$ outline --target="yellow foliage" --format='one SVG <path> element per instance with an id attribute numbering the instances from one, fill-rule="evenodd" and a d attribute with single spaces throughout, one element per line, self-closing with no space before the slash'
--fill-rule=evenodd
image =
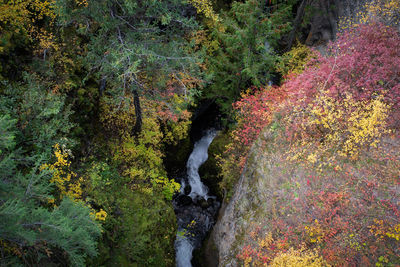
<path id="1" fill-rule="evenodd" d="M 210 19 L 213 23 L 215 23 L 219 21 L 218 15 L 214 12 L 212 5 L 209 0 L 189 0 L 191 4 L 195 7 L 198 13 L 203 14 L 206 18 Z"/>
<path id="2" fill-rule="evenodd" d="M 153 179 L 153 182 L 161 186 L 162 187 L 162 191 L 164 195 L 167 199 L 172 199 L 172 196 L 177 192 L 180 190 L 180 184 L 174 181 L 176 180 L 172 179 L 171 180 L 166 177 L 159 177 L 155 179 Z"/>
<path id="3" fill-rule="evenodd" d="M 265 237 L 260 239 L 258 242 L 260 248 L 268 248 L 274 241 L 273 236 L 272 238 L 272 234 L 273 233 L 269 232 L 265 235 Z"/>
<path id="4" fill-rule="evenodd" d="M 100 120 L 104 128 L 108 131 L 117 134 L 121 136 L 125 136 L 129 134 L 132 128 L 135 123 L 135 113 L 134 106 L 126 102 L 133 103 L 133 98 L 127 99 L 129 101 L 123 100 L 117 105 L 111 104 L 112 100 L 111 99 L 103 98 L 100 104 L 101 113 L 100 114 Z"/>
<path id="5" fill-rule="evenodd" d="M 14 25 L 17 31 L 22 30 L 20 29 L 26 30 L 26 26 L 31 21 L 29 20 L 30 12 L 28 8 L 30 1 L 20 0 L 11 1 L 13 0 L 9 1 L 2 1 L 0 5 L 0 30 L 4 30 L 3 29 L 5 25 Z"/>
<path id="6" fill-rule="evenodd" d="M 198 50 L 203 46 L 205 47 L 208 55 L 212 55 L 213 53 L 219 49 L 220 45 L 219 41 L 211 36 L 208 31 L 204 30 L 200 30 L 196 32 L 195 32 L 193 36 L 196 45 L 195 49 Z"/>
<path id="7" fill-rule="evenodd" d="M 177 144 L 178 141 L 184 139 L 187 135 L 191 122 L 190 120 L 185 120 L 187 121 L 182 121 L 178 123 L 169 123 L 169 131 L 166 132 L 164 138 L 165 141 L 171 144 Z"/>
<path id="8" fill-rule="evenodd" d="M 51 164 L 45 164 L 41 166 L 42 170 L 46 169 L 51 170 L 53 174 L 50 180 L 51 183 L 55 184 L 59 192 L 59 200 L 66 196 L 76 201 L 82 199 L 82 191 L 81 184 L 83 180 L 82 178 L 77 178 L 77 175 L 69 169 L 71 163 L 68 159 L 68 154 L 60 148 L 59 144 L 54 145 L 54 154 L 56 158 L 55 163 Z M 53 204 L 55 200 L 53 199 L 49 199 L 49 203 Z"/>
<path id="9" fill-rule="evenodd" d="M 133 104 L 133 97 L 127 94 L 119 104 L 112 104 L 113 100 L 102 97 L 100 120 L 107 131 L 111 134 L 110 145 L 114 161 L 118 162 L 122 175 L 129 178 L 129 185 L 131 189 L 151 196 L 156 193 L 163 193 L 166 199 L 170 199 L 180 189 L 180 185 L 173 180 L 168 179 L 163 163 L 163 145 L 167 143 L 174 144 L 187 136 L 190 124 L 190 114 L 187 110 L 187 106 L 191 102 L 190 89 L 197 87 L 201 81 L 184 73 L 170 75 L 165 88 L 159 94 L 160 98 L 156 99 L 145 96 L 153 94 L 158 89 L 153 87 L 157 84 L 148 77 L 146 73 L 142 73 L 140 79 L 143 85 L 140 101 L 142 116 L 142 124 L 141 131 L 136 135 L 132 137 L 132 129 L 136 122 L 135 108 Z"/>
<path id="10" fill-rule="evenodd" d="M 384 225 L 384 221 L 375 219 L 374 221 L 374 225 L 369 226 L 370 232 L 374 234 L 378 238 L 382 239 L 386 237 L 392 238 L 399 242 L 400 238 L 400 224 L 398 224 L 393 227 L 389 226 L 389 227 Z"/>
<path id="11" fill-rule="evenodd" d="M 296 250 L 290 248 L 288 252 L 281 253 L 274 258 L 269 266 L 276 267 L 316 267 L 331 266 L 320 256 L 316 250 L 307 250 L 303 248 Z"/>
<path id="12" fill-rule="evenodd" d="M 355 16 L 350 17 L 346 18 L 342 18 L 339 23 L 339 29 L 343 30 L 356 27 L 362 24 L 367 24 L 373 21 L 380 21 L 388 25 L 397 26 L 400 22 L 400 0 L 375 0 L 373 1 L 368 1 Z"/>
<path id="13" fill-rule="evenodd" d="M 358 148 L 364 145 L 369 145 L 373 147 L 376 147 L 382 134 L 391 132 L 385 129 L 386 124 L 385 122 L 387 118 L 390 107 L 383 102 L 383 97 L 379 96 L 369 103 L 361 102 L 356 103 L 350 99 L 348 103 L 354 107 L 355 111 L 351 113 L 348 119 L 349 124 L 348 129 L 349 136 L 345 142 L 342 151 L 341 150 L 342 155 L 349 155 L 353 158 L 358 155 Z M 347 104 L 346 100 L 344 104 Z"/>
<path id="14" fill-rule="evenodd" d="M 362 247 L 362 246 L 359 241 L 360 239 L 358 234 L 357 234 L 352 233 L 347 236 L 344 236 L 343 239 L 344 242 L 347 243 L 348 246 L 352 248 L 356 251 L 361 251 Z M 366 243 L 362 244 L 365 245 Z"/>
<path id="15" fill-rule="evenodd" d="M 95 219 L 98 220 L 105 221 L 107 216 L 107 213 L 102 209 L 100 209 L 100 211 L 95 213 Z"/>
<path id="16" fill-rule="evenodd" d="M 113 157 L 117 162 L 121 162 L 121 167 L 123 175 L 128 176 L 131 181 L 131 188 L 146 194 L 153 194 L 155 189 L 161 191 L 167 199 L 172 198 L 173 194 L 180 189 L 180 185 L 173 180 L 168 179 L 164 170 L 162 160 L 163 154 L 161 148 L 163 141 L 170 142 L 174 142 L 186 136 L 190 122 L 188 116 L 182 121 L 168 121 L 165 134 L 161 131 L 160 122 L 157 111 L 158 106 L 156 101 L 141 98 L 143 117 L 142 130 L 138 136 L 132 137 L 129 132 L 134 122 L 134 107 L 132 106 L 127 109 L 121 109 L 117 111 L 113 111 L 114 106 L 108 105 L 104 106 L 106 112 L 102 118 L 105 127 L 118 132 L 121 136 L 120 142 L 114 142 L 110 145 L 113 149 Z"/>
<path id="17" fill-rule="evenodd" d="M 339 156 L 353 160 L 357 160 L 362 148 L 377 147 L 383 134 L 391 133 L 386 127 L 386 122 L 390 108 L 391 107 L 383 102 L 383 96 L 378 96 L 370 101 L 357 101 L 353 99 L 351 95 L 347 95 L 341 102 L 328 95 L 328 92 L 322 91 L 315 99 L 305 110 L 298 108 L 296 112 L 298 116 L 303 117 L 300 132 L 300 137 L 295 147 L 301 147 L 290 152 L 291 156 L 287 158 L 294 160 L 303 158 L 310 164 L 319 164 L 319 167 L 328 166 L 336 169 L 341 167 L 334 165 Z"/>
<path id="18" fill-rule="evenodd" d="M 89 5 L 88 0 L 75 0 L 76 3 L 78 7 L 87 7 Z"/>
<path id="19" fill-rule="evenodd" d="M 53 174 L 50 180 L 51 183 L 55 184 L 58 190 L 58 200 L 60 200 L 65 196 L 76 202 L 83 202 L 82 195 L 83 192 L 82 187 L 83 177 L 78 178 L 76 174 L 69 170 L 71 163 L 68 159 L 69 156 L 67 152 L 63 151 L 57 143 L 54 147 L 54 154 L 57 160 L 52 164 L 44 164 L 41 166 L 41 170 L 48 169 L 46 170 L 51 170 Z M 102 208 L 98 212 L 92 209 L 91 213 L 94 219 L 103 221 L 107 218 L 107 214 Z M 49 198 L 48 203 L 54 206 L 56 205 L 56 198 Z"/>
<path id="20" fill-rule="evenodd" d="M 394 239 L 398 241 L 400 240 L 400 224 L 398 224 L 394 227 L 390 227 L 389 229 L 390 230 L 385 233 L 387 237 L 393 238 Z"/>
<path id="21" fill-rule="evenodd" d="M 312 226 L 305 226 L 305 229 L 309 237 L 310 242 L 313 243 L 318 243 L 322 241 L 325 235 L 324 231 L 321 226 L 317 219 L 315 220 Z"/>
<path id="22" fill-rule="evenodd" d="M 314 53 L 310 48 L 305 45 L 299 43 L 294 47 L 290 51 L 283 54 L 277 67 L 278 72 L 280 72 L 284 77 L 290 74 L 300 74 L 305 69 L 306 65 L 311 59 L 315 57 Z"/>
<path id="23" fill-rule="evenodd" d="M 2 25 L 6 25 L 11 24 L 18 27 L 22 30 L 28 30 L 29 27 L 32 27 L 32 24 L 39 20 L 46 18 L 50 18 L 50 23 L 54 23 L 56 16 L 54 12 L 54 8 L 55 0 L 3 0 L 0 5 L 0 30 Z"/>
<path id="24" fill-rule="evenodd" d="M 49 20 L 49 26 L 53 27 L 56 18 L 56 14 L 54 11 L 55 0 L 5 0 L 0 3 L 0 31 L 2 31 L 2 35 L 7 34 L 6 38 L 10 39 L 11 38 L 10 34 L 22 34 L 35 44 L 37 53 L 41 53 L 46 49 L 52 48 L 57 50 L 58 46 L 52 33 L 45 30 L 43 24 L 39 22 L 45 19 Z M 0 47 L 0 53 L 5 51 L 5 47 Z"/>

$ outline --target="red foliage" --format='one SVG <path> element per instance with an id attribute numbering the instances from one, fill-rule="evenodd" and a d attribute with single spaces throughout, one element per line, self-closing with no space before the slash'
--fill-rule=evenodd
<path id="1" fill-rule="evenodd" d="M 286 91 L 282 88 L 274 86 L 266 88 L 250 88 L 253 92 L 245 95 L 238 101 L 233 104 L 233 108 L 238 111 L 238 127 L 234 132 L 235 140 L 246 146 L 252 144 L 258 136 L 260 132 L 267 124 L 271 122 L 273 113 L 276 107 L 286 99 Z"/>
<path id="2" fill-rule="evenodd" d="M 235 155 L 235 164 L 242 169 L 245 163 L 249 149 L 258 136 L 262 129 L 272 121 L 273 115 L 278 106 L 285 100 L 287 96 L 286 92 L 283 88 L 272 86 L 273 87 L 261 88 L 250 88 L 247 93 L 243 95 L 241 99 L 233 104 L 233 108 L 237 111 L 237 119 L 238 123 L 236 129 L 232 131 L 233 143 L 225 152 L 226 155 Z"/>
<path id="3" fill-rule="evenodd" d="M 379 94 L 385 95 L 385 101 L 393 106 L 392 122 L 398 122 L 400 115 L 399 111 L 400 107 L 400 37 L 399 32 L 394 28 L 378 23 L 363 25 L 348 31 L 339 34 L 337 40 L 330 45 L 328 56 L 324 56 L 317 52 L 317 57 L 304 72 L 288 80 L 284 86 L 295 103 L 300 104 L 300 99 L 304 99 L 303 105 L 308 104 L 314 97 L 317 92 L 322 89 L 326 90 L 336 99 L 343 99 L 346 93 L 351 93 L 355 100 L 368 100 Z"/>
<path id="4" fill-rule="evenodd" d="M 379 148 L 363 150 L 363 154 L 357 162 L 334 162 L 335 168 L 325 168 L 323 174 L 312 167 L 303 166 L 307 172 L 297 176 L 289 176 L 299 168 L 298 164 L 283 161 L 276 164 L 285 169 L 286 183 L 271 189 L 270 198 L 280 205 L 278 210 L 271 209 L 271 215 L 267 216 L 264 225 L 257 229 L 266 229 L 272 237 L 267 247 L 256 243 L 266 235 L 257 230 L 251 238 L 238 256 L 240 260 L 245 261 L 252 257 L 253 262 L 269 262 L 279 252 L 291 247 L 298 248 L 305 245 L 309 248 L 317 248 L 328 263 L 337 266 L 357 266 L 372 265 L 383 266 L 385 262 L 396 267 L 400 262 L 400 208 L 398 191 L 400 160 L 398 136 L 393 136 L 392 140 L 385 141 Z M 282 88 L 272 88 L 271 91 L 263 90 L 247 95 L 233 105 L 239 112 L 239 124 L 234 134 L 235 140 L 242 147 L 249 147 L 258 136 L 260 132 L 270 121 L 279 104 L 288 99 L 284 107 L 286 111 L 292 111 L 295 106 L 304 110 L 315 98 L 319 90 L 327 91 L 333 99 L 341 101 L 349 92 L 356 101 L 371 100 L 377 95 L 384 95 L 384 101 L 392 106 L 390 117 L 392 125 L 400 129 L 400 36 L 397 30 L 378 23 L 367 25 L 363 25 L 340 34 L 336 42 L 331 43 L 328 56 L 319 55 L 303 73 L 290 78 Z M 274 145 L 284 152 L 288 145 L 284 140 L 277 139 Z M 288 128 L 297 126 L 290 124 Z"/>

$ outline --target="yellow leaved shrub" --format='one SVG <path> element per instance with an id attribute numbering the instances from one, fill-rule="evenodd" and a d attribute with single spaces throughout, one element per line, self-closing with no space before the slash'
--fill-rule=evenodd
<path id="1" fill-rule="evenodd" d="M 291 248 L 286 252 L 280 253 L 271 262 L 270 266 L 275 267 L 318 267 L 331 266 L 320 256 L 316 250 L 307 250 L 303 248 L 296 250 Z"/>

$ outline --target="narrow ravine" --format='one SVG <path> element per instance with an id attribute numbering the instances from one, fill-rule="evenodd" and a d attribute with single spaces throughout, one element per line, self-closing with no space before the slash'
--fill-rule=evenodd
<path id="1" fill-rule="evenodd" d="M 178 230 L 175 246 L 176 256 L 176 267 L 188 267 L 192 266 L 191 262 L 193 250 L 200 247 L 203 240 L 215 222 L 214 217 L 218 210 L 220 203 L 216 201 L 216 197 L 208 195 L 208 188 L 202 182 L 198 171 L 200 167 L 208 158 L 208 148 L 217 134 L 216 129 L 210 129 L 205 132 L 202 138 L 195 143 L 193 150 L 188 159 L 186 167 L 187 171 L 186 176 L 181 182 L 182 191 L 174 200 L 174 207 L 177 218 Z"/>

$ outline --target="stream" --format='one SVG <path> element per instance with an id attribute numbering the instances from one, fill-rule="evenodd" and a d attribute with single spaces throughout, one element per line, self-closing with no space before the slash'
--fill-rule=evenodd
<path id="1" fill-rule="evenodd" d="M 193 151 L 190 155 L 186 165 L 186 176 L 181 181 L 181 193 L 174 199 L 173 203 L 177 219 L 178 231 L 175 243 L 176 259 L 176 267 L 188 267 L 193 266 L 191 262 L 193 255 L 193 250 L 201 247 L 202 242 L 215 222 L 215 217 L 220 205 L 215 196 L 208 195 L 208 188 L 202 182 L 198 171 L 200 167 L 208 158 L 208 148 L 217 134 L 216 129 L 208 129 L 205 133 L 194 145 Z"/>

